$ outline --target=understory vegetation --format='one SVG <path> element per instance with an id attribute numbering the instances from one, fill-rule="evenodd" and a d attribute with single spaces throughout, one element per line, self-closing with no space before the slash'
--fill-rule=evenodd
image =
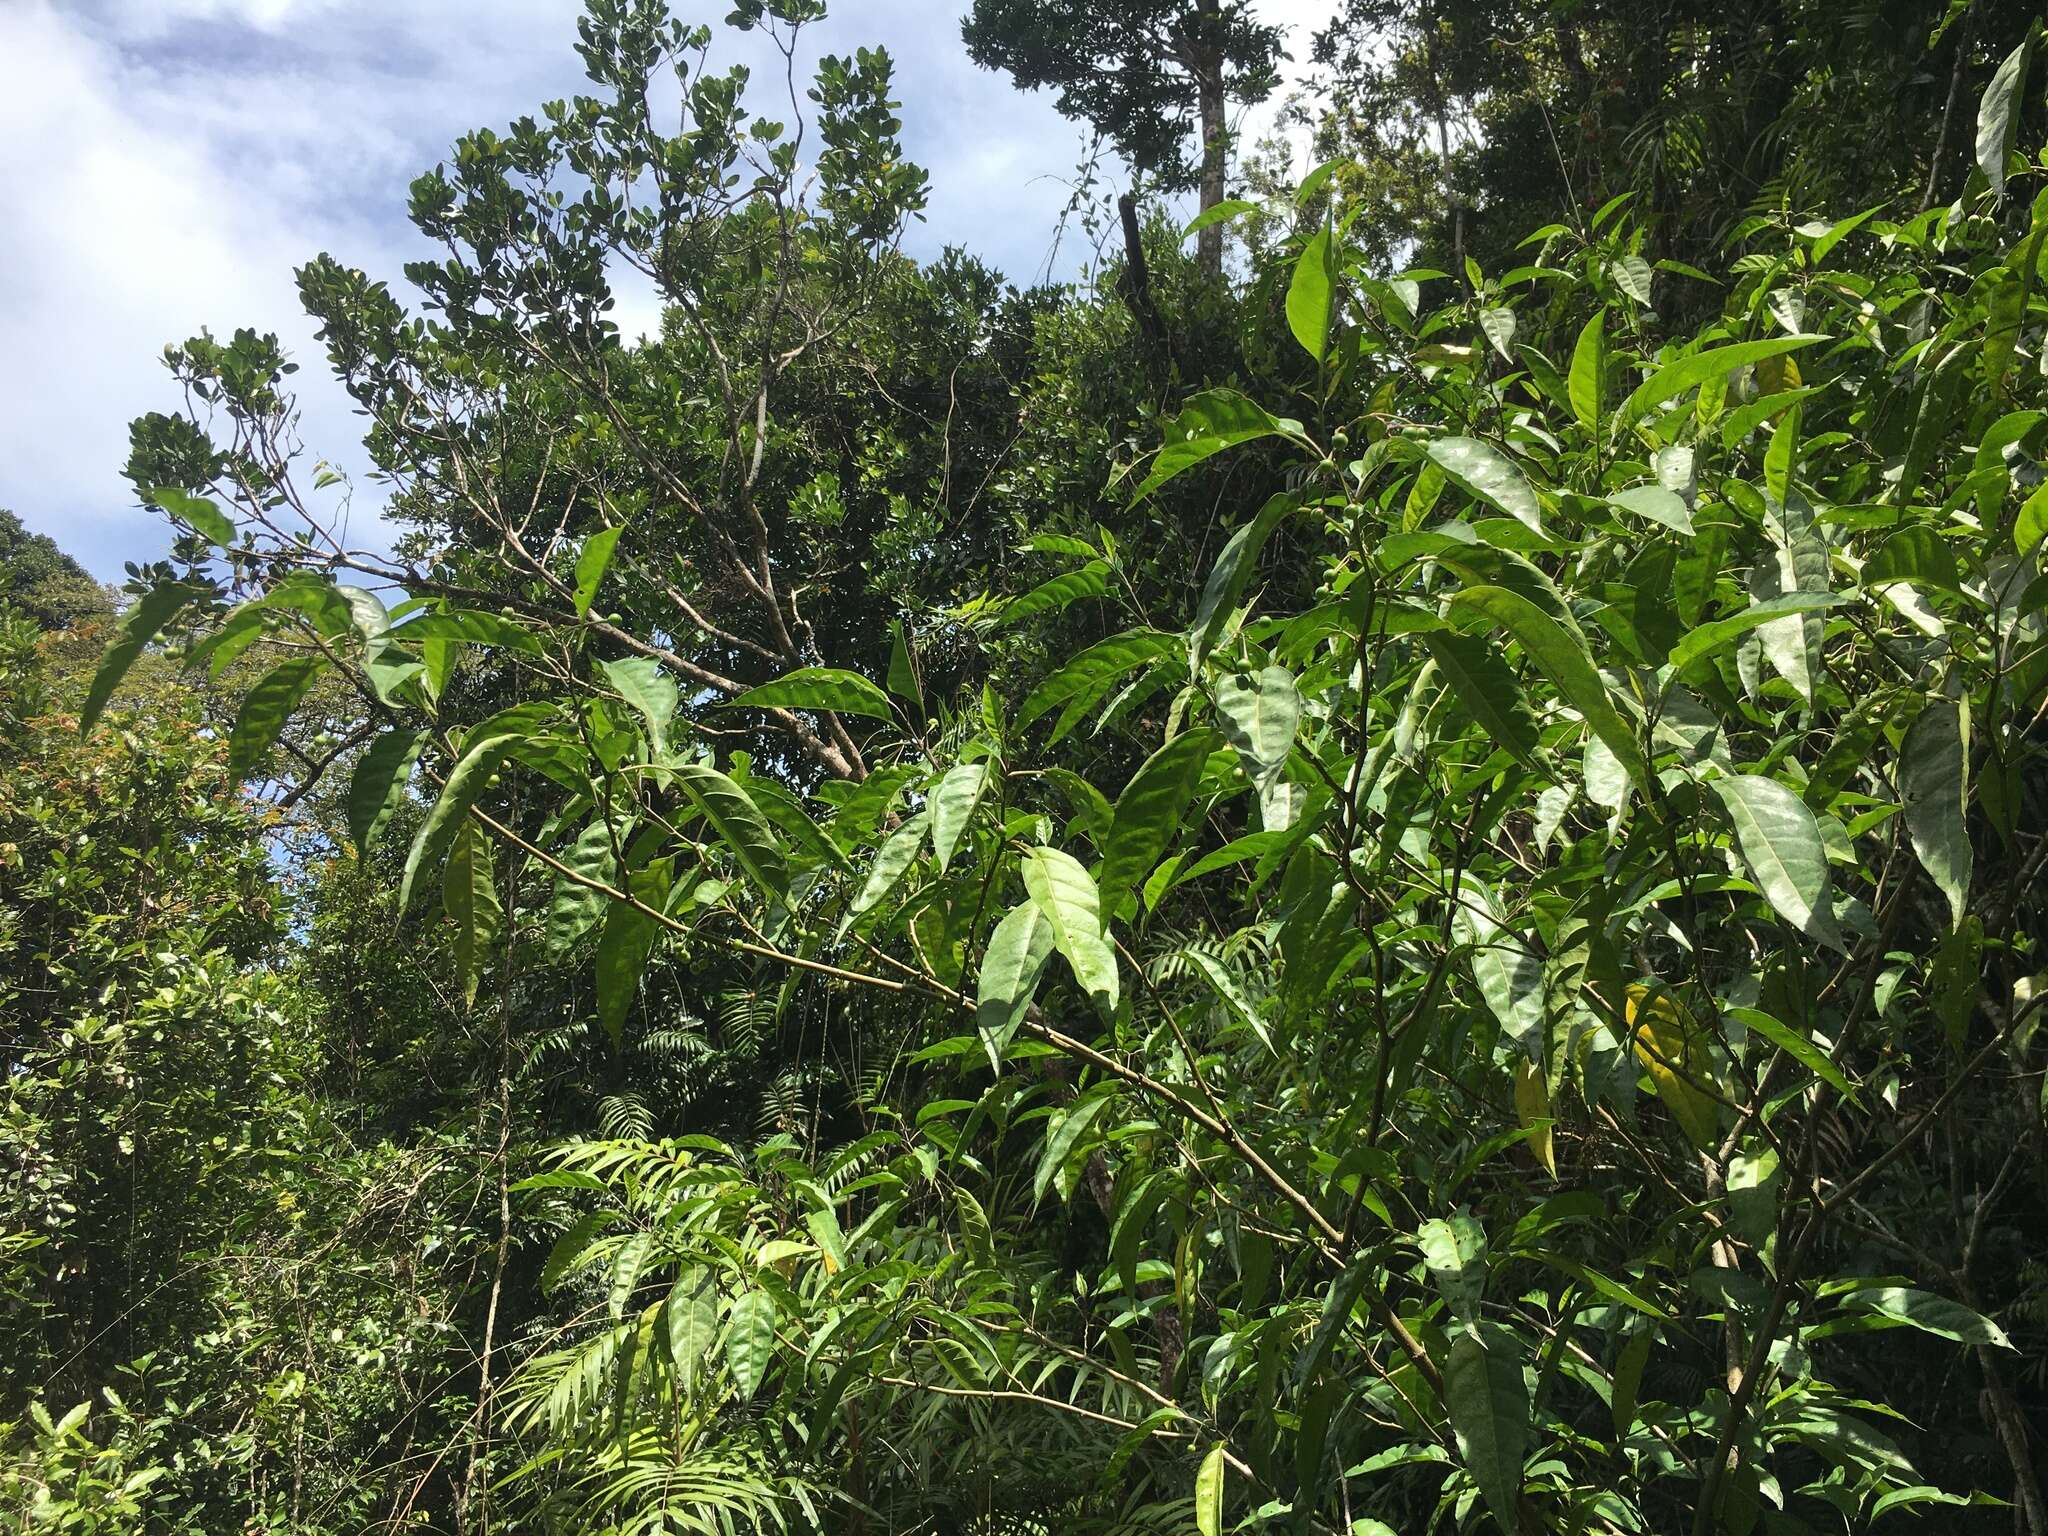
<path id="1" fill-rule="evenodd" d="M 742 0 L 725 25 L 787 61 L 790 89 L 719 65 L 720 33 L 647 0 L 590 0 L 578 34 L 593 93 L 468 139 L 412 186 L 411 217 L 438 252 L 394 284 L 321 255 L 298 272 L 324 360 L 246 330 L 171 347 L 169 408 L 135 422 L 127 475 L 172 539 L 115 597 L 9 516 L 0 527 L 0 1506 L 13 1530 L 89 1533 L 1241 1532 L 1774 1533 L 1927 1529 L 2048 1536 L 2048 874 L 2048 159 L 2034 13 L 2019 5 L 1340 7 L 1283 114 L 1323 152 L 1305 178 L 1271 145 L 1230 146 L 1227 113 L 1273 93 L 1279 35 L 1225 0 L 974 5 L 967 46 L 1091 126 L 1134 190 L 1079 220 L 1104 242 L 1082 280 L 1020 289 L 965 251 L 914 262 L 901 243 L 927 201 L 882 52 L 804 62 L 817 0 Z M 291 372 L 324 361 L 361 410 L 375 483 L 349 487 L 300 438 Z M 610 284 L 633 271 L 662 295 L 660 335 L 622 335 Z M 375 539 L 346 535 L 349 495 L 385 505 Z"/>

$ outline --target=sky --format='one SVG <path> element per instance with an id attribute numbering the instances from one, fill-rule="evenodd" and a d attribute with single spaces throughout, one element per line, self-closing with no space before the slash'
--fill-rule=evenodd
<path id="1" fill-rule="evenodd" d="M 297 376 L 309 457 L 327 459 L 354 476 L 355 527 L 378 493 L 360 477 L 359 423 L 326 368 L 294 291 L 293 269 L 323 250 L 410 295 L 400 268 L 424 249 L 404 215 L 408 184 L 467 130 L 504 123 L 587 88 L 575 51 L 576 0 L 0 0 L 0 429 L 0 501 L 104 579 L 164 552 L 165 529 L 120 476 L 131 418 L 181 403 L 161 360 L 164 347 L 207 328 L 224 338 L 240 325 L 274 333 L 304 366 Z M 920 258 L 961 244 L 1019 281 L 1072 274 L 1087 254 L 1073 237 L 1055 253 L 1053 237 L 1084 144 L 1081 130 L 1056 115 L 1046 94 L 1027 95 L 971 65 L 958 38 L 959 0 L 836 0 L 829 20 L 805 31 L 808 57 L 880 43 L 893 54 L 908 154 L 931 173 L 931 206 L 905 243 Z M 1287 27 L 1297 58 L 1334 0 L 1255 0 L 1262 17 Z M 621 292 L 619 318 L 629 332 L 659 323 L 650 297 Z M 716 23 L 730 7 L 721 0 L 675 0 L 678 15 Z"/>

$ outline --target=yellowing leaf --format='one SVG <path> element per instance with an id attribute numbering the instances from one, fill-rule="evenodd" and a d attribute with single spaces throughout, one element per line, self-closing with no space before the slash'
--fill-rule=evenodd
<path id="1" fill-rule="evenodd" d="M 1704 1045 L 1696 1025 L 1675 999 L 1663 992 L 1654 993 L 1643 984 L 1630 984 L 1627 990 L 1626 1017 L 1634 1052 L 1651 1076 L 1659 1096 L 1697 1148 L 1706 1149 L 1716 1137 L 1715 1101 L 1693 1084 L 1706 1078 Z"/>
<path id="2" fill-rule="evenodd" d="M 1514 1080 L 1514 1095 L 1518 1121 L 1524 1127 L 1536 1127 L 1526 1143 L 1551 1177 L 1556 1178 L 1555 1151 L 1550 1099 L 1543 1073 L 1528 1059 L 1517 1059 Z"/>

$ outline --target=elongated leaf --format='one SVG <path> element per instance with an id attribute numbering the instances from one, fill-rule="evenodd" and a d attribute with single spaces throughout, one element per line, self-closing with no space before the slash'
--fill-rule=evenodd
<path id="1" fill-rule="evenodd" d="M 1219 1443 L 1207 1453 L 1197 1469 L 1195 1484 L 1195 1516 L 1198 1536 L 1221 1536 L 1225 1479 L 1225 1446 Z"/>
<path id="2" fill-rule="evenodd" d="M 1627 988 L 1625 1016 L 1634 1053 L 1650 1076 L 1660 1098 L 1697 1149 L 1705 1150 L 1714 1144 L 1717 1123 L 1715 1100 L 1698 1085 L 1711 1081 L 1705 1043 L 1694 1019 L 1669 995 L 1634 983 Z"/>
<path id="3" fill-rule="evenodd" d="M 929 826 L 929 812 L 919 811 L 905 818 L 879 847 L 865 881 L 848 907 L 849 920 L 873 908 L 904 876 L 922 849 Z"/>
<path id="4" fill-rule="evenodd" d="M 1332 315 L 1333 233 L 1326 226 L 1309 241 L 1295 264 L 1286 298 L 1285 308 L 1290 330 L 1297 341 L 1318 363 L 1323 360 L 1327 346 Z"/>
<path id="5" fill-rule="evenodd" d="M 606 906 L 596 956 L 596 985 L 600 1020 L 616 1050 L 623 1044 L 624 1023 L 638 994 L 640 982 L 651 954 L 657 930 L 653 918 L 626 903 L 615 901 Z"/>
<path id="6" fill-rule="evenodd" d="M 1052 709 L 1064 706 L 1077 712 L 1086 710 L 1128 672 L 1155 663 L 1178 649 L 1179 637 L 1158 630 L 1135 629 L 1110 637 L 1085 649 L 1036 686 L 1016 712 L 1015 725 L 1019 731 Z"/>
<path id="7" fill-rule="evenodd" d="M 1954 924 L 1960 927 L 1967 910 L 1973 860 L 1966 816 L 1968 792 L 1964 713 L 1955 702 L 1941 698 L 1926 705 L 1906 732 L 1900 751 L 1899 778 L 1905 804 L 1906 823 L 1914 853 L 1947 900 Z"/>
<path id="8" fill-rule="evenodd" d="M 147 591 L 124 615 L 116 638 L 110 643 L 97 670 L 80 713 L 80 732 L 89 732 L 100 717 L 113 692 L 138 657 L 175 614 L 201 593 L 199 588 L 181 583 L 173 583 Z"/>
<path id="9" fill-rule="evenodd" d="M 1658 1331 L 1653 1327 L 1647 1327 L 1632 1335 L 1622 1350 L 1614 1371 L 1610 1402 L 1610 1414 L 1617 1440 L 1628 1440 L 1634 1429 L 1640 1384 Z"/>
<path id="10" fill-rule="evenodd" d="M 1933 1335 L 1963 1343 L 2011 1350 L 2015 1346 L 1994 1321 L 1957 1301 L 1928 1292 L 1904 1287 L 1885 1286 L 1860 1288 L 1841 1297 L 1843 1306 L 1877 1313 Z"/>
<path id="11" fill-rule="evenodd" d="M 1663 524 L 1689 536 L 1695 532 L 1689 508 L 1681 496 L 1660 486 L 1645 485 L 1626 489 L 1608 497 L 1608 503 L 1635 515 Z"/>
<path id="12" fill-rule="evenodd" d="M 1108 1091 L 1096 1091 L 1086 1098 L 1079 1100 L 1059 1118 L 1047 1135 L 1034 1176 L 1033 1185 L 1033 1203 L 1040 1202 L 1060 1171 L 1067 1166 L 1090 1132 L 1114 1101 Z"/>
<path id="13" fill-rule="evenodd" d="M 726 1364 L 742 1401 L 749 1401 L 756 1395 L 773 1359 L 779 1309 L 772 1295 L 765 1290 L 750 1288 L 735 1298 L 730 1309 L 725 1350 Z"/>
<path id="14" fill-rule="evenodd" d="M 1827 1082 L 1846 1098 L 1854 1099 L 1854 1090 L 1830 1059 L 1803 1034 L 1768 1013 L 1745 1007 L 1728 1007 L 1723 1010 L 1724 1016 L 1755 1032 L 1785 1051 L 1818 1077 Z"/>
<path id="15" fill-rule="evenodd" d="M 730 701 L 732 707 L 787 708 L 855 715 L 884 720 L 893 719 L 893 709 L 885 691 L 861 675 L 838 668 L 810 667 L 793 671 L 776 680 L 743 692 Z"/>
<path id="16" fill-rule="evenodd" d="M 361 758 L 351 782 L 347 810 L 350 833 L 359 850 L 367 850 L 399 803 L 426 740 L 425 732 L 395 727 L 381 734 Z"/>
<path id="17" fill-rule="evenodd" d="M 992 1068 L 1000 1073 L 1003 1056 L 1029 1008 L 1037 986 L 1055 948 L 1054 927 L 1035 899 L 1013 907 L 995 927 L 981 965 L 975 1027 L 988 1053 Z"/>
<path id="18" fill-rule="evenodd" d="M 714 1278 L 707 1268 L 691 1267 L 680 1273 L 664 1306 L 665 1339 L 677 1382 L 685 1396 L 691 1395 L 717 1343 L 719 1330 L 718 1301 Z"/>
<path id="19" fill-rule="evenodd" d="M 231 547 L 237 538 L 235 525 L 213 500 L 177 489 L 165 487 L 149 491 L 146 498 L 171 516 L 183 520 L 211 542 L 224 549 Z"/>
<path id="20" fill-rule="evenodd" d="M 1285 435 L 1301 440 L 1301 428 L 1298 422 L 1275 417 L 1238 392 L 1220 389 L 1200 393 L 1190 400 L 1169 428 L 1150 472 L 1131 499 L 1134 504 L 1181 474 L 1227 448 L 1268 436 Z"/>
<path id="21" fill-rule="evenodd" d="M 1488 1330 L 1484 1338 L 1472 1331 L 1460 1331 L 1452 1343 L 1444 1375 L 1448 1410 L 1461 1461 L 1479 1488 L 1483 1500 L 1506 1536 L 1514 1536 L 1521 1529 L 1518 1512 L 1528 1427 L 1529 1405 L 1520 1362 L 1511 1352 L 1511 1339 L 1501 1330 Z"/>
<path id="22" fill-rule="evenodd" d="M 1569 634 L 1554 618 L 1526 596 L 1499 586 L 1482 585 L 1464 588 L 1451 599 L 1452 607 L 1472 610 L 1509 632 L 1547 675 L 1619 761 L 1639 788 L 1648 789 L 1648 765 L 1634 732 L 1617 711 L 1582 639 Z"/>
<path id="23" fill-rule="evenodd" d="M 1100 596 L 1109 588 L 1110 566 L 1098 559 L 1078 569 L 1056 576 L 1005 604 L 997 614 L 994 622 L 998 625 L 1008 625 L 1036 615 L 1061 611 L 1082 599 Z"/>
<path id="24" fill-rule="evenodd" d="M 432 809 L 423 822 L 410 849 L 399 896 L 399 912 L 409 910 L 421 874 L 438 862 L 452 841 L 456 831 L 516 742 L 537 732 L 552 715 L 552 705 L 526 704 L 509 709 L 475 727 L 464 739 L 460 755 Z"/>
<path id="25" fill-rule="evenodd" d="M 1201 212 L 1182 229 L 1183 240 L 1205 228 L 1232 220 L 1257 209 L 1257 203 L 1240 199 L 1227 199 Z"/>
<path id="26" fill-rule="evenodd" d="M 1596 312 L 1582 329 L 1575 345 L 1569 373 L 1568 392 L 1573 411 L 1581 425 L 1598 440 L 1604 399 L 1604 380 L 1607 358 L 1604 330 L 1605 309 Z"/>
<path id="27" fill-rule="evenodd" d="M 1147 760 L 1118 797 L 1102 861 L 1095 875 L 1105 909 L 1113 913 L 1130 889 L 1146 878 L 1183 830 L 1180 822 L 1217 740 L 1213 733 L 1198 730 L 1187 733 L 1164 745 Z"/>
<path id="28" fill-rule="evenodd" d="M 615 552 L 616 546 L 623 532 L 623 526 L 601 529 L 588 537 L 579 553 L 575 569 L 574 608 L 579 619 L 587 618 Z"/>
<path id="29" fill-rule="evenodd" d="M 502 929 L 503 909 L 496 892 L 492 866 L 492 848 L 481 826 L 466 819 L 459 826 L 444 869 L 443 892 L 444 913 L 456 924 L 456 938 L 453 957 L 465 1004 L 473 1006 L 481 979 L 490 963 L 492 947 Z"/>
<path id="30" fill-rule="evenodd" d="M 1523 697 L 1520 683 L 1512 668 L 1483 637 L 1446 630 L 1425 634 L 1424 642 L 1459 702 L 1489 737 L 1526 766 L 1534 766 L 1539 736 L 1538 724 Z"/>
<path id="31" fill-rule="evenodd" d="M 1416 1235 L 1428 1272 L 1456 1316 L 1465 1322 L 1475 1320 L 1486 1277 L 1487 1242 L 1484 1229 L 1476 1219 L 1462 1212 L 1447 1219 L 1437 1218 L 1423 1222 Z"/>
<path id="32" fill-rule="evenodd" d="M 1120 995 L 1118 962 L 1113 948 L 1105 936 L 1097 887 L 1085 867 L 1062 850 L 1039 846 L 1026 850 L 1021 871 L 1027 891 L 1051 926 L 1054 947 L 1066 958 L 1079 985 L 1106 1014 L 1115 1012 Z"/>
<path id="33" fill-rule="evenodd" d="M 665 756 L 668 750 L 668 729 L 674 718 L 679 702 L 678 686 L 653 658 L 635 656 L 602 662 L 600 668 L 608 682 L 642 718 L 647 728 L 649 743 L 656 757 Z"/>
<path id="34" fill-rule="evenodd" d="M 1756 603 L 1734 615 L 1694 627 L 1669 653 L 1668 664 L 1681 673 L 1693 663 L 1766 623 L 1789 616 L 1814 613 L 1836 605 L 1843 600 L 1839 595 L 1822 592 L 1790 592 Z"/>
<path id="35" fill-rule="evenodd" d="M 550 954 L 562 955 L 596 925 L 606 908 L 606 897 L 582 884 L 558 874 L 553 887 L 546 926 L 546 943 Z M 612 829 L 602 817 L 585 827 L 571 846 L 560 855 L 560 861 L 571 870 L 606 885 L 617 886 Z"/>
<path id="36" fill-rule="evenodd" d="M 677 764 L 673 769 L 675 780 L 754 883 L 777 898 L 787 899 L 789 876 L 784 852 L 769 823 L 745 791 L 725 774 L 700 764 Z"/>
<path id="37" fill-rule="evenodd" d="M 1954 556 L 1949 547 L 1931 528 L 1916 524 L 1899 529 L 1888 537 L 1865 564 L 1861 573 L 1861 582 L 1870 587 L 1902 581 L 1946 591 L 1961 591 L 1960 576 Z"/>
<path id="38" fill-rule="evenodd" d="M 228 773 L 237 782 L 248 779 L 263 763 L 288 720 L 325 665 L 322 657 L 304 656 L 289 659 L 270 671 L 249 690 L 241 705 L 229 739 Z"/>
<path id="39" fill-rule="evenodd" d="M 1814 814 L 1793 790 L 1777 781 L 1750 774 L 1723 775 L 1710 782 L 1735 827 L 1739 849 L 1772 907 L 1796 929 L 1839 948 L 1841 944 L 1829 902 L 1830 879 L 1824 846 Z"/>
<path id="40" fill-rule="evenodd" d="M 386 632 L 391 639 L 399 643 L 432 642 L 465 643 L 493 646 L 525 654 L 538 655 L 543 647 L 539 637 L 510 619 L 494 613 L 471 611 L 445 611 L 421 614 Z"/>
<path id="41" fill-rule="evenodd" d="M 944 873 L 982 798 L 989 777 L 989 768 L 985 762 L 957 765 L 941 779 L 931 795 L 932 842 L 938 870 Z"/>
<path id="42" fill-rule="evenodd" d="M 1556 1178 L 1555 1136 L 1550 1095 L 1543 1070 L 1539 1065 L 1526 1059 L 1518 1059 L 1515 1064 L 1514 1081 L 1514 1099 L 1519 1125 L 1531 1131 L 1528 1147 L 1550 1175 Z"/>
<path id="43" fill-rule="evenodd" d="M 1976 161 L 1997 197 L 2004 197 L 2006 168 L 2038 32 L 2030 24 L 2021 42 L 2002 62 L 1980 100 L 1975 143 Z"/>
<path id="44" fill-rule="evenodd" d="M 1223 679 L 1215 690 L 1217 720 L 1229 742 L 1248 760 L 1256 778 L 1270 779 L 1283 769 L 1294 742 L 1300 719 L 1300 700 L 1293 676 L 1285 668 L 1267 667 L 1254 677 L 1235 675 Z"/>
<path id="45" fill-rule="evenodd" d="M 1721 346 L 1683 357 L 1660 368 L 1632 392 L 1617 413 L 1617 420 L 1625 425 L 1634 423 L 1663 403 L 1740 368 L 1801 349 L 1828 339 L 1818 334 L 1798 334 Z"/>
<path id="46" fill-rule="evenodd" d="M 1455 483 L 1469 494 L 1493 506 L 1537 532 L 1542 532 L 1541 511 L 1537 496 L 1519 466 L 1491 444 L 1473 437 L 1449 436 L 1432 439 L 1427 446 L 1428 457 Z"/>
<path id="47" fill-rule="evenodd" d="M 1478 317 L 1481 330 L 1500 357 L 1512 366 L 1517 360 L 1513 344 L 1517 326 L 1514 310 L 1504 307 L 1487 307 L 1481 309 Z"/>
<path id="48" fill-rule="evenodd" d="M 1299 498 L 1285 493 L 1271 496 L 1254 519 L 1233 532 L 1221 550 L 1205 584 L 1190 633 L 1190 666 L 1198 672 L 1241 598 L 1267 538 L 1280 521 L 1299 506 Z"/>

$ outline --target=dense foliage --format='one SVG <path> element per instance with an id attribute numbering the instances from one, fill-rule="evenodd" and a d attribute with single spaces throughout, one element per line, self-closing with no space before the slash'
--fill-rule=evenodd
<path id="1" fill-rule="evenodd" d="M 962 253 L 920 267 L 897 249 L 926 181 L 902 156 L 886 55 L 822 61 L 807 124 L 755 117 L 701 29 L 647 5 L 591 0 L 580 42 L 597 93 L 462 142 L 411 203 L 443 257 L 408 269 L 421 306 L 323 256 L 299 280 L 390 495 L 395 549 L 350 546 L 298 470 L 288 360 L 252 332 L 170 351 L 188 408 L 137 422 L 128 474 L 179 532 L 118 620 L 7 620 L 0 801 L 5 1492 L 23 1527 L 92 1531 L 1679 1531 L 2048 1530 L 2039 1469 L 2048 1428 L 2047 1067 L 2048 156 L 2033 157 L 2035 29 L 1972 6 L 1928 42 L 1970 83 L 1968 178 L 1887 150 L 1889 204 L 1838 206 L 1866 165 L 1787 106 L 1769 119 L 1812 179 L 1755 177 L 1699 133 L 1695 208 L 1660 183 L 1589 205 L 1473 160 L 1459 206 L 1378 150 L 1196 218 L 1245 238 L 1228 281 L 1163 225 L 1097 286 L 1021 293 Z M 1405 67 L 1384 15 L 1358 7 L 1334 20 L 1327 58 Z M 606 318 L 621 263 L 659 287 L 663 335 L 634 345 Z M 1677 21 L 1573 15 L 1598 48 L 1700 41 Z M 976 7 L 1019 58 L 1071 8 Z M 808 0 L 738 8 L 795 69 Z M 1855 65 L 1822 19 L 1784 13 L 1785 44 Z M 1532 94 L 1481 79 L 1492 150 Z M 1322 131 L 1347 138 L 1341 81 Z"/>

